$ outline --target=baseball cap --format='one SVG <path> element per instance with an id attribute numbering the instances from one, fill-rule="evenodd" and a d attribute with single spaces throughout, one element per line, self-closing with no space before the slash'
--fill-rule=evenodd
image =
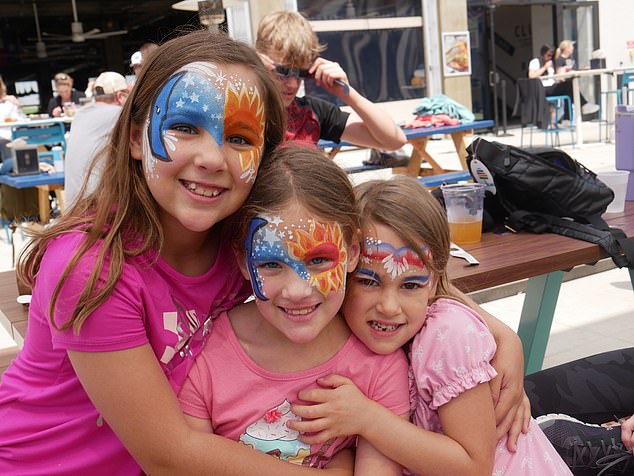
<path id="1" fill-rule="evenodd" d="M 56 84 L 68 84 L 72 83 L 72 78 L 67 74 L 63 73 L 59 73 L 54 76 L 54 80 Z"/>
<path id="2" fill-rule="evenodd" d="M 95 95 L 115 94 L 118 91 L 126 90 L 128 89 L 126 80 L 121 74 L 109 71 L 100 74 L 95 81 L 94 86 Z"/>
<path id="3" fill-rule="evenodd" d="M 140 51 L 136 51 L 131 57 L 130 62 L 131 66 L 141 65 L 142 61 L 142 54 Z"/>

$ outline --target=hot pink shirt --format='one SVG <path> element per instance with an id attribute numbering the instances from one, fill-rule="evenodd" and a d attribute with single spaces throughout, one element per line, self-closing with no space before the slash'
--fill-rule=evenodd
<path id="1" fill-rule="evenodd" d="M 462 393 L 494 378 L 497 374 L 490 363 L 496 349 L 494 338 L 481 317 L 470 308 L 452 299 L 439 299 L 429 306 L 424 327 L 413 340 L 410 357 L 411 361 L 412 378 L 410 382 L 413 401 L 413 422 L 420 427 L 439 433 L 443 432 L 438 412 L 439 408 Z M 493 476 L 512 476 L 535 475 L 568 476 L 572 474 L 536 423 L 531 421 L 528 434 L 520 434 L 516 453 L 510 453 L 506 448 L 506 436 L 497 443 Z"/>
<path id="2" fill-rule="evenodd" d="M 287 461 L 321 468 L 327 464 L 335 453 L 354 444 L 354 437 L 337 438 L 322 445 L 308 445 L 298 440 L 298 433 L 285 426 L 287 421 L 299 418 L 290 410 L 290 404 L 299 402 L 297 394 L 302 388 L 317 387 L 315 379 L 333 373 L 349 377 L 365 395 L 398 414 L 408 413 L 410 408 L 407 381 L 407 361 L 403 352 L 399 351 L 389 355 L 374 354 L 353 335 L 333 357 L 319 366 L 300 372 L 276 373 L 260 367 L 246 354 L 233 331 L 227 314 L 223 313 L 214 323 L 214 331 L 192 368 L 179 396 L 184 412 L 193 416 L 211 420 L 214 432 Z"/>
<path id="3" fill-rule="evenodd" d="M 48 316 L 48 306 L 55 286 L 64 268 L 83 238 L 82 232 L 61 236 L 51 243 L 44 256 L 33 293 L 25 344 L 18 357 L 3 375 L 0 387 L 0 474 L 123 475 L 141 474 L 140 468 L 89 400 L 70 363 L 66 351 L 105 352 L 131 348 L 150 343 L 174 391 L 178 392 L 211 327 L 211 318 L 243 301 L 250 289 L 239 272 L 228 244 L 222 243 L 214 266 L 204 275 L 193 277 L 182 275 L 160 259 L 152 266 L 148 256 L 127 259 L 121 276 L 111 296 L 88 317 L 77 336 L 71 331 L 58 331 L 51 326 Z M 56 322 L 61 323 L 69 318 L 94 261 L 96 252 L 84 258 L 63 289 L 63 297 L 57 301 Z"/>

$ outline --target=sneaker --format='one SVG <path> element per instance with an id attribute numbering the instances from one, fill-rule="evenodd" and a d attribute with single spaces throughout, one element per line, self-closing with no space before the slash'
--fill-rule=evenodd
<path id="1" fill-rule="evenodd" d="M 582 422 L 567 415 L 559 414 L 551 414 L 538 417 L 536 421 L 551 443 L 570 468 L 576 474 L 575 470 L 597 470 L 595 474 L 609 475 L 618 474 L 632 474 L 634 468 L 633 455 L 622 445 L 620 426 L 606 428 L 602 426 Z M 629 466 L 629 472 L 625 472 Z"/>
<path id="2" fill-rule="evenodd" d="M 585 115 L 590 115 L 595 113 L 598 112 L 599 108 L 600 107 L 596 104 L 592 103 L 587 103 L 582 106 L 582 114 Z"/>

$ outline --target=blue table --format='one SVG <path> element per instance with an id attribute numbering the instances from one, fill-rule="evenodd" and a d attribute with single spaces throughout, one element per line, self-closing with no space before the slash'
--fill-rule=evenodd
<path id="1" fill-rule="evenodd" d="M 38 201 L 40 220 L 42 224 L 48 223 L 50 216 L 50 207 L 48 197 L 50 191 L 55 191 L 60 206 L 63 210 L 63 199 L 61 193 L 64 183 L 64 172 L 57 172 L 55 173 L 45 173 L 17 176 L 8 174 L 6 175 L 0 175 L 0 183 L 19 189 L 36 187 L 38 190 Z"/>
<path id="2" fill-rule="evenodd" d="M 432 136 L 440 134 L 447 134 L 451 137 L 460 160 L 463 171 L 467 169 L 466 159 L 467 155 L 466 150 L 465 136 L 473 133 L 474 130 L 490 128 L 494 126 L 495 122 L 491 120 L 482 120 L 453 126 L 426 127 L 414 128 L 402 128 L 409 143 L 414 147 L 407 168 L 402 171 L 411 176 L 428 175 L 431 171 L 431 175 L 444 174 L 449 172 L 442 168 L 438 163 L 426 150 L 427 143 Z M 341 147 L 354 145 L 346 142 L 337 143 L 330 141 L 326 141 L 320 140 L 318 144 L 320 148 L 331 148 L 329 155 L 332 159 Z M 431 170 L 427 169 L 421 169 L 421 165 L 424 159 L 431 166 Z M 376 169 L 381 167 L 373 166 L 367 166 L 367 168 L 356 169 L 351 172 Z"/>

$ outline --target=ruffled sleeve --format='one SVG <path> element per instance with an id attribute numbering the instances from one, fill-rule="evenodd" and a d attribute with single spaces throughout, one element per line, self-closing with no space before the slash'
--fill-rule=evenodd
<path id="1" fill-rule="evenodd" d="M 425 401 L 431 410 L 435 410 L 467 390 L 492 379 L 497 375 L 490 362 L 495 353 L 496 345 L 493 337 L 481 317 L 471 309 L 455 300 L 447 299 L 439 299 L 428 308 L 424 327 L 413 341 L 411 351 L 411 364 L 419 397 Z"/>

